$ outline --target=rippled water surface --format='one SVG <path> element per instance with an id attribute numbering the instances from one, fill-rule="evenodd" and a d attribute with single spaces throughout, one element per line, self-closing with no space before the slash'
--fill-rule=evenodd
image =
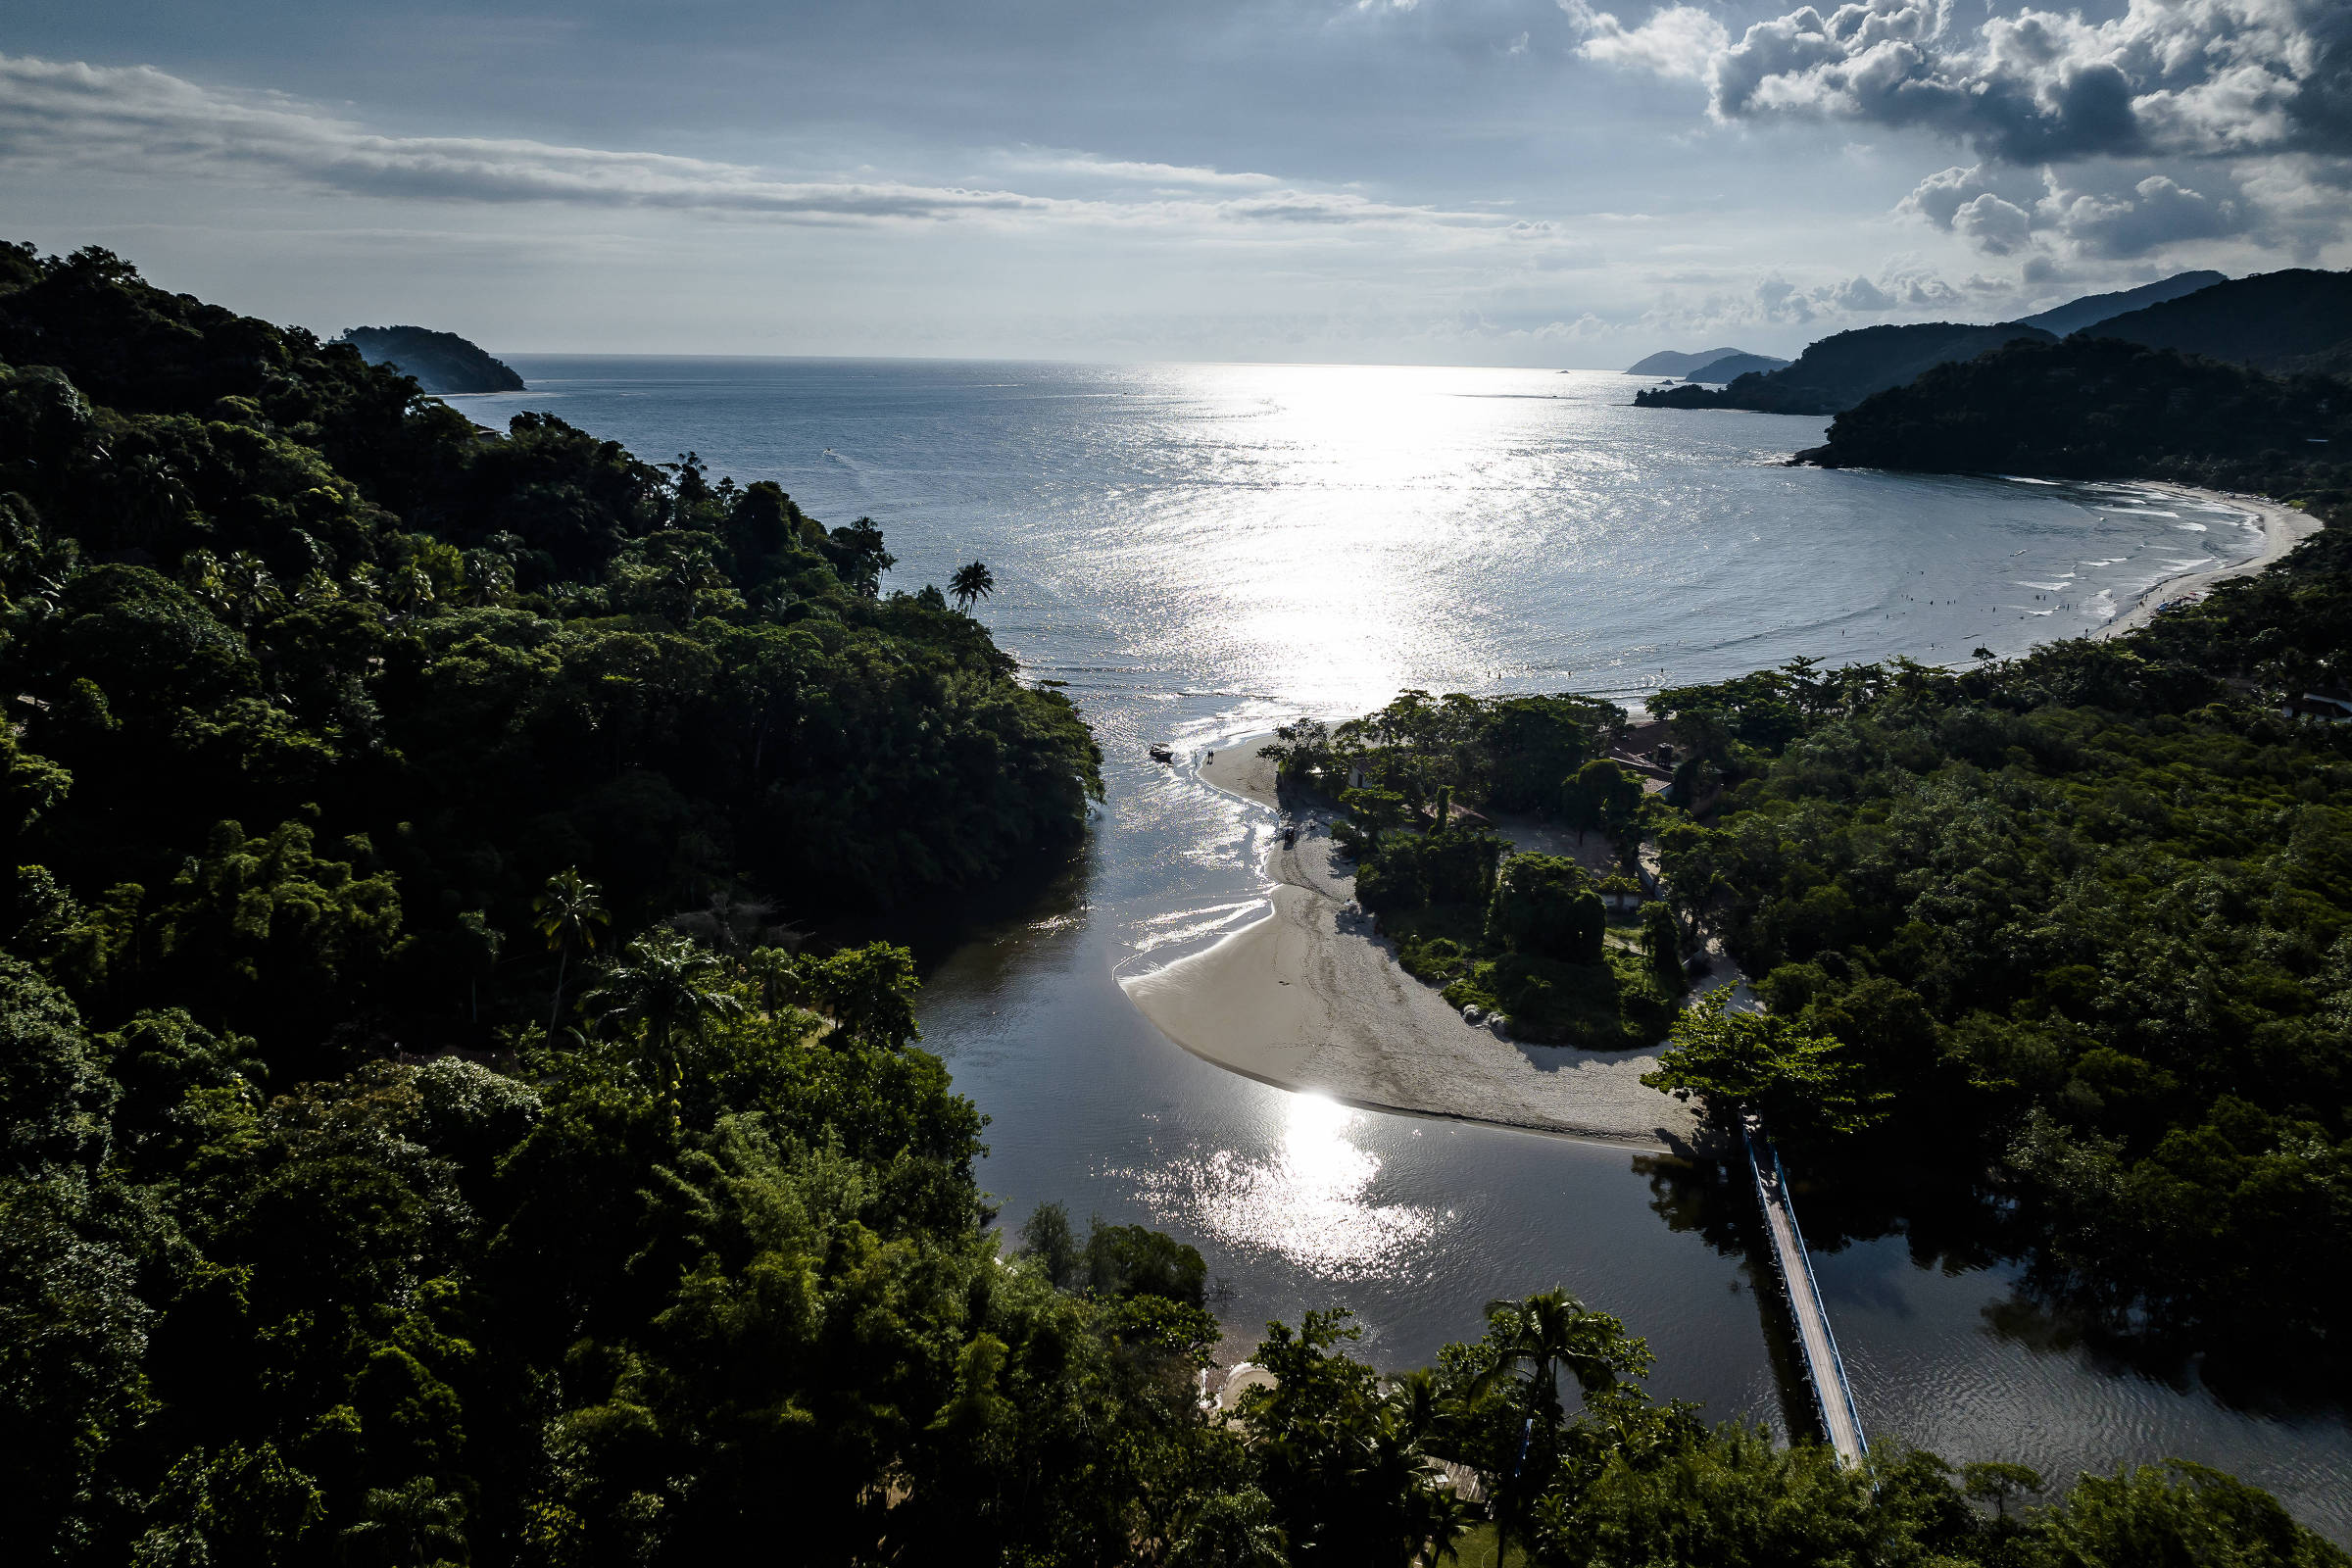
<path id="1" fill-rule="evenodd" d="M 1200 1246 L 1222 1280 L 1237 1354 L 1263 1320 L 1338 1303 L 1354 1307 L 1375 1360 L 1401 1367 L 1476 1331 L 1486 1299 L 1559 1283 L 1625 1318 L 1659 1352 L 1654 1390 L 1786 1428 L 1782 1333 L 1737 1237 L 1747 1208 L 1705 1173 L 1586 1143 L 1345 1108 L 1225 1073 L 1166 1042 L 1129 1006 L 1115 980 L 1255 917 L 1268 820 L 1142 755 L 1148 740 L 1203 749 L 1297 713 L 1361 711 L 1407 686 L 1482 692 L 1579 689 L 1633 699 L 1664 682 L 1719 677 L 1790 658 L 1955 660 L 2088 630 L 2162 575 L 2251 552 L 2257 539 L 2238 518 L 2132 489 L 1788 469 L 1781 460 L 1821 438 L 1823 420 L 1630 409 L 1631 378 L 1588 372 L 1293 367 L 1142 367 L 512 357 L 530 393 L 452 400 L 485 422 L 540 408 L 658 460 L 694 448 L 717 474 L 775 479 L 828 523 L 871 514 L 901 559 L 892 583 L 913 588 L 981 558 L 1000 586 L 980 613 L 1034 678 L 1064 681 L 1102 738 L 1109 799 L 1083 857 L 1056 885 L 945 955 L 925 993 L 925 1038 L 993 1121 L 982 1178 L 1015 1223 L 1037 1200 L 1165 1227 Z M 2352 1539 L 2352 1435 L 2340 1417 L 2232 1411 L 2184 1372 L 2165 1380 L 2109 1365 L 2012 1303 L 2005 1270 L 1922 1264 L 1898 1236 L 1843 1243 L 1814 1259 L 1866 1425 L 1962 1459 L 2015 1457 L 2055 1475 L 2179 1453 L 2254 1478 L 2338 1539 Z"/>

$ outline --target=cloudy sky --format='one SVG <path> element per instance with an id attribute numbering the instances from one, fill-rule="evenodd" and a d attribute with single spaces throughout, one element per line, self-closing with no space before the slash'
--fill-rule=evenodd
<path id="1" fill-rule="evenodd" d="M 0 226 L 48 250 L 106 244 L 166 284 L 314 328 L 408 319 L 459 330 L 500 350 L 1295 360 L 1615 366 L 1658 346 L 1793 350 L 1825 332 L 1887 319 L 1990 318 L 2185 269 L 2352 265 L 2352 0 L 2132 0 L 2082 10 L 2024 10 L 2004 0 L 1872 0 L 1836 9 L 1628 0 L 867 0 L 830 4 L 487 0 L 190 4 L 183 0 L 11 0 L 0 23 Z"/>

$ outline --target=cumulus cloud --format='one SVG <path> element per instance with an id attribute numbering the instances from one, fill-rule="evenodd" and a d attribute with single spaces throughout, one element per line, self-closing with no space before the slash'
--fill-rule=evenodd
<path id="1" fill-rule="evenodd" d="M 1357 194 L 1290 188 L 1271 175 L 1064 155 L 1030 162 L 1032 170 L 1079 177 L 1096 192 L 1105 183 L 1180 188 L 1178 194 L 1123 198 L 1058 195 L 883 179 L 786 179 L 753 167 L 654 153 L 565 146 L 527 139 L 386 136 L 293 98 L 220 92 L 148 67 L 115 68 L 0 55 L 0 168 L 289 180 L 352 195 L 462 203 L 557 203 L 588 207 L 666 210 L 802 222 L 993 221 L 1373 227 L 1503 235 L 1515 221 L 1499 215 L 1387 203 Z"/>
<path id="2" fill-rule="evenodd" d="M 1725 120 L 1794 116 L 1928 128 L 1968 141 L 1986 157 L 2018 165 L 2102 156 L 2228 156 L 2343 146 L 2352 124 L 2352 9 L 2338 0 L 2132 0 L 2123 15 L 2094 23 L 2082 13 L 2028 10 L 1989 17 L 1971 30 L 1953 24 L 1947 0 L 1856 0 L 1824 13 L 1809 5 L 1753 25 L 1707 62 L 1712 113 Z"/>
<path id="3" fill-rule="evenodd" d="M 2081 260 L 2127 260 L 2145 256 L 2172 245 L 2243 233 L 2265 220 L 2225 183 L 2210 192 L 2189 187 L 2161 172 L 2100 188 L 2071 184 L 2054 170 L 2043 171 L 2038 194 L 2022 193 L 2014 178 L 1979 166 L 1947 169 L 1923 180 L 1897 209 L 1964 238 L 1984 255 L 2008 257 L 2047 244 Z"/>
<path id="4" fill-rule="evenodd" d="M 1883 266 L 1875 277 L 1860 275 L 1806 286 L 1773 272 L 1732 291 L 1716 286 L 1696 299 L 1673 299 L 1642 318 L 1651 329 L 1683 331 L 1776 326 L 1829 327 L 1837 329 L 1881 318 L 1948 310 L 1968 304 L 1966 294 L 1912 257 L 1898 256 Z"/>
<path id="5" fill-rule="evenodd" d="M 1979 250 L 1988 255 L 2007 256 L 2026 249 L 2032 242 L 2032 216 L 2027 210 L 1992 193 L 1984 191 L 1955 210 L 1951 226 Z"/>
<path id="6" fill-rule="evenodd" d="M 2105 259 L 2132 259 L 2179 242 L 2230 235 L 2243 229 L 2236 202 L 2213 199 L 2159 173 L 2138 181 L 2127 194 L 2106 195 L 2066 192 L 2054 186 L 2043 204 L 2049 215 L 2049 224 L 2077 256 Z"/>
<path id="7" fill-rule="evenodd" d="M 1627 28 L 1614 14 L 1594 11 L 1585 0 L 1560 0 L 1561 7 L 1585 36 L 1577 51 L 1580 57 L 1607 65 L 1642 70 L 1672 78 L 1703 79 L 1731 42 L 1727 28 L 1712 14 L 1695 6 L 1681 4 L 1660 7 L 1639 27 Z"/>
<path id="8" fill-rule="evenodd" d="M 2132 258 L 2173 245 L 2255 232 L 2307 253 L 2344 231 L 2348 205 L 2305 194 L 2352 183 L 2331 172 L 2352 167 L 2352 4 L 2345 0 L 2128 0 L 2120 14 L 2096 21 L 2081 10 L 2020 9 L 1965 23 L 1952 0 L 1855 0 L 1825 9 L 1808 4 L 1749 25 L 1737 39 L 1688 5 L 1665 5 L 1634 28 L 1579 0 L 1559 0 L 1586 35 L 1585 58 L 1706 82 L 1711 116 L 1720 122 L 1801 119 L 1931 131 L 1975 148 L 1980 166 L 1929 177 L 1902 206 L 1990 256 L 2021 255 L 2046 240 L 2079 257 Z M 1985 175 L 1986 169 L 2022 172 L 2085 165 L 2134 165 L 2132 183 L 2110 190 L 2023 193 Z"/>

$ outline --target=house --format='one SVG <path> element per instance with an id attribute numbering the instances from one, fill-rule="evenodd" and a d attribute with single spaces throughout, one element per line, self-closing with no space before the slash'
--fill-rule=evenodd
<path id="1" fill-rule="evenodd" d="M 2289 719 L 2302 718 L 2333 723 L 2352 722 L 2352 694 L 2307 691 L 2298 699 L 2289 699 L 2281 708 L 2281 715 Z"/>

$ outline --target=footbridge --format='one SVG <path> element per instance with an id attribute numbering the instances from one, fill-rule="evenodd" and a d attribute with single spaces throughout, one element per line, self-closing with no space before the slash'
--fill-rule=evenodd
<path id="1" fill-rule="evenodd" d="M 1789 1197 L 1785 1172 L 1776 1148 L 1754 1115 L 1742 1117 L 1742 1144 L 1767 1230 L 1775 1269 L 1795 1326 L 1804 1374 L 1823 1429 L 1842 1463 L 1859 1467 L 1867 1456 L 1867 1444 Z"/>

